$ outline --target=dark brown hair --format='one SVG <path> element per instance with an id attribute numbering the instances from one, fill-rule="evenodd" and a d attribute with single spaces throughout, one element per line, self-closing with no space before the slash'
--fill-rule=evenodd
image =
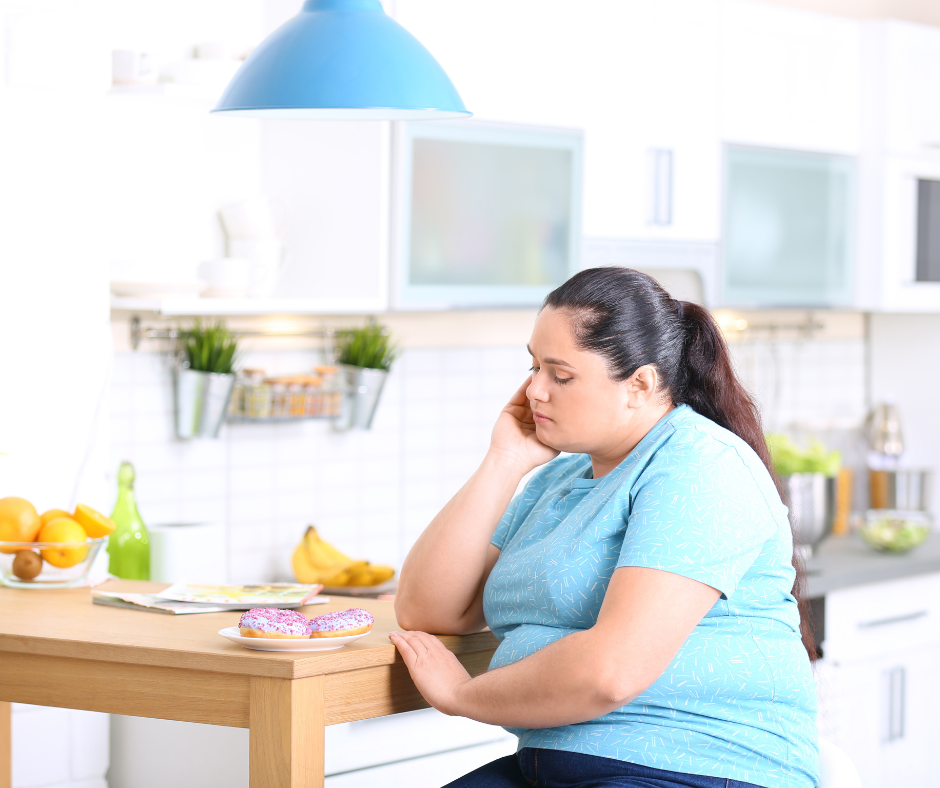
<path id="1" fill-rule="evenodd" d="M 607 267 L 589 269 L 578 273 L 548 295 L 542 306 L 569 312 L 578 345 L 605 358 L 611 378 L 618 381 L 626 380 L 642 365 L 655 365 L 662 387 L 669 392 L 674 405 L 687 404 L 697 412 L 737 435 L 753 449 L 768 470 L 782 499 L 783 489 L 774 471 L 757 404 L 737 378 L 726 343 L 719 327 L 707 309 L 692 302 L 675 300 L 650 276 L 629 268 Z M 805 573 L 798 552 L 794 550 L 792 561 L 796 576 L 792 592 L 799 604 L 801 636 L 810 658 L 816 660 L 817 652 L 812 631 L 809 606 L 803 596 Z"/>

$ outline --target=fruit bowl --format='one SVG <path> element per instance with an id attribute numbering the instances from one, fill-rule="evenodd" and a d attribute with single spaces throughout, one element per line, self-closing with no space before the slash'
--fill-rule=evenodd
<path id="1" fill-rule="evenodd" d="M 85 582 L 96 557 L 104 544 L 108 541 L 108 537 L 100 537 L 81 542 L 10 542 L 0 541 L 0 584 L 14 588 L 67 588 L 80 586 Z M 41 561 L 41 568 L 37 575 L 31 579 L 25 579 L 15 574 L 13 565 L 19 553 L 31 551 L 36 559 Z"/>
<path id="2" fill-rule="evenodd" d="M 871 510 L 866 513 L 864 522 L 859 526 L 859 532 L 863 540 L 870 546 L 882 552 L 901 553 L 908 552 L 922 543 L 929 536 L 931 521 L 928 514 L 921 512 L 906 512 L 890 510 Z"/>

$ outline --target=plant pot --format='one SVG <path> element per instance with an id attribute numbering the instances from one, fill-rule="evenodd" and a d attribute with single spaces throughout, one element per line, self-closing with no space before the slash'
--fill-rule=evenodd
<path id="1" fill-rule="evenodd" d="M 370 369 L 341 364 L 339 368 L 344 391 L 342 412 L 335 423 L 336 429 L 370 429 L 388 373 L 386 370 Z"/>
<path id="2" fill-rule="evenodd" d="M 176 426 L 177 436 L 182 439 L 199 438 L 217 438 L 226 414 L 236 376 L 232 374 L 209 373 L 182 368 L 177 368 L 175 378 Z"/>

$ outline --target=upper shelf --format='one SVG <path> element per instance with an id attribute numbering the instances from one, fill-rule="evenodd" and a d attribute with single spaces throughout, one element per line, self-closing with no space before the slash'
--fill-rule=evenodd
<path id="1" fill-rule="evenodd" d="M 147 298 L 111 296 L 111 310 L 149 312 L 167 316 L 238 315 L 274 315 L 291 314 L 296 315 L 361 314 L 387 311 L 387 305 L 378 299 L 350 299 L 268 298 L 201 298 L 189 296 L 180 296 L 160 298 Z"/>

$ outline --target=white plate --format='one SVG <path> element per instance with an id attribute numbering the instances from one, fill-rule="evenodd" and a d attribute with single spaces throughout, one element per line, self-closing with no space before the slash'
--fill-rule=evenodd
<path id="1" fill-rule="evenodd" d="M 321 638 L 264 638 L 244 637 L 240 635 L 239 627 L 229 627 L 219 630 L 218 634 L 233 642 L 253 650 L 285 652 L 307 652 L 336 650 L 369 634 L 369 632 L 348 636 Z"/>

